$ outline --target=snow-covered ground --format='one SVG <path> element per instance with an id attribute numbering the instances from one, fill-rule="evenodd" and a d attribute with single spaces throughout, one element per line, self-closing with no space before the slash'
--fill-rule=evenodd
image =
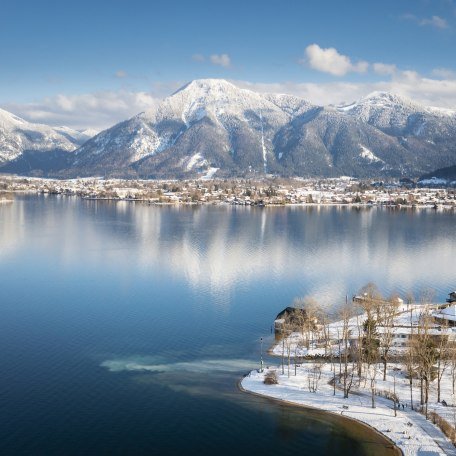
<path id="1" fill-rule="evenodd" d="M 352 418 L 367 424 L 391 439 L 403 452 L 406 456 L 411 455 L 438 454 L 456 455 L 456 450 L 451 443 L 437 427 L 420 414 L 411 410 L 410 405 L 410 394 L 407 381 L 400 370 L 400 366 L 390 366 L 386 382 L 378 380 L 376 385 L 377 391 L 393 391 L 394 385 L 393 372 L 396 378 L 396 393 L 404 407 L 397 411 L 395 418 L 392 400 L 376 396 L 376 409 L 372 408 L 370 389 L 370 382 L 362 383 L 351 391 L 348 399 L 343 399 L 343 393 L 339 388 L 333 396 L 333 386 L 328 383 L 333 377 L 330 363 L 321 364 L 322 371 L 316 392 L 309 392 L 309 380 L 312 376 L 309 371 L 314 367 L 314 363 L 306 363 L 297 368 L 297 373 L 295 377 L 293 365 L 288 378 L 286 365 L 284 375 L 281 375 L 281 367 L 265 369 L 264 373 L 253 371 L 243 379 L 241 384 L 244 390 L 302 406 L 311 407 Z M 276 370 L 278 377 L 278 385 L 264 385 L 264 375 L 269 370 Z M 448 403 L 452 403 L 451 394 L 451 383 L 447 374 L 444 384 L 444 392 L 442 396 Z M 452 407 L 446 407 L 433 405 L 429 408 L 439 410 L 444 408 L 449 421 L 454 423 L 454 417 L 449 416 L 456 410 Z M 435 403 L 435 385 L 431 386 L 431 400 Z M 415 385 L 414 392 L 414 398 L 419 399 L 419 392 Z"/>

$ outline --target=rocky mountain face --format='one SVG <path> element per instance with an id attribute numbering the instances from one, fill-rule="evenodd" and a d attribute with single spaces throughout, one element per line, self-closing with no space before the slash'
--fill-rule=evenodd
<path id="1" fill-rule="evenodd" d="M 267 174 L 276 174 L 284 176 L 329 176 L 349 175 L 358 177 L 397 176 L 417 176 L 436 168 L 456 164 L 456 112 L 425 107 L 388 93 L 374 93 L 351 105 L 339 107 L 323 107 L 313 105 L 302 99 L 288 95 L 262 94 L 239 88 L 227 81 L 207 79 L 193 81 L 162 101 L 155 109 L 140 114 L 96 135 L 76 150 L 67 164 L 51 170 L 50 174 L 62 177 L 89 176 L 112 176 L 154 178 L 185 178 L 205 176 L 237 176 L 244 177 Z"/>
<path id="2" fill-rule="evenodd" d="M 64 127 L 51 127 L 46 125 L 30 123 L 0 108 L 0 172 L 17 172 L 24 173 L 31 172 L 46 173 L 51 170 L 55 171 L 71 165 L 70 153 L 80 146 L 90 138 L 89 134 Z"/>

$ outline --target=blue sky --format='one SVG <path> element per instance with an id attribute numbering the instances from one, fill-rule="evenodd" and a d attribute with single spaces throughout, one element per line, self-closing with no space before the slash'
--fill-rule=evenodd
<path id="1" fill-rule="evenodd" d="M 220 77 L 257 90 L 276 90 L 294 93 L 320 103 L 348 101 L 374 89 L 392 90 L 413 98 L 421 90 L 424 103 L 456 108 L 456 88 L 453 84 L 456 77 L 456 2 L 451 0 L 315 1 L 186 1 L 163 2 L 135 0 L 85 1 L 35 1 L 3 2 L 0 20 L 0 105 L 29 119 L 85 127 L 83 119 L 91 120 L 82 111 L 92 105 L 94 112 L 101 108 L 98 129 L 153 104 L 153 99 L 168 94 L 185 82 L 194 78 Z M 103 96 L 110 108 L 102 109 Z"/>

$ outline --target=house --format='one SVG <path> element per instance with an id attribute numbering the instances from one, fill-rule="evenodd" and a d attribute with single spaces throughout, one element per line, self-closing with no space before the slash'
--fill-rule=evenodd
<path id="1" fill-rule="evenodd" d="M 292 307 L 288 306 L 277 315 L 274 324 L 274 328 L 275 332 L 282 332 L 284 328 L 285 323 L 289 324 L 291 330 L 294 331 L 299 330 L 302 325 L 302 322 L 307 319 L 307 314 L 305 309 Z"/>
<path id="2" fill-rule="evenodd" d="M 451 304 L 451 303 L 455 303 L 456 301 L 456 291 L 454 291 L 449 293 L 449 297 L 446 301 Z"/>
<path id="3" fill-rule="evenodd" d="M 399 351 L 409 346 L 411 341 L 423 334 L 423 330 L 416 327 L 411 328 L 399 326 L 397 327 L 393 327 L 391 331 L 392 336 L 391 343 L 391 348 L 395 349 Z M 443 340 L 446 342 L 455 340 L 456 333 L 448 328 L 437 327 L 435 326 L 428 328 L 427 333 L 428 337 L 434 344 L 438 345 Z M 381 334 L 385 332 L 387 329 L 381 326 L 376 329 Z"/>
<path id="4" fill-rule="evenodd" d="M 441 309 L 437 312 L 433 312 L 433 316 L 436 322 L 440 324 L 444 324 L 450 326 L 456 326 L 456 303 L 445 308 Z"/>

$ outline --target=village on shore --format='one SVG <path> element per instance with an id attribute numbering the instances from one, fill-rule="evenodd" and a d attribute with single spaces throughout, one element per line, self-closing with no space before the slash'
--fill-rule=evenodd
<path id="1" fill-rule="evenodd" d="M 456 206 L 456 188 L 445 186 L 438 186 L 439 182 L 427 181 L 425 186 L 408 180 L 386 182 L 366 181 L 348 177 L 321 179 L 291 179 L 279 178 L 204 180 L 137 180 L 90 178 L 66 180 L 35 178 L 10 175 L 0 175 L 0 199 L 9 199 L 4 195 L 12 195 L 19 192 L 76 196 L 87 199 L 116 200 L 142 202 L 149 204 L 186 204 L 190 205 L 207 204 L 222 204 L 252 206 L 285 205 L 347 205 L 401 207 L 430 207 L 435 209 L 454 210 Z"/>
<path id="2" fill-rule="evenodd" d="M 424 293 L 417 301 L 410 295 L 403 299 L 396 295 L 384 299 L 373 284 L 369 284 L 340 310 L 338 317 L 330 319 L 313 298 L 296 300 L 293 305 L 279 313 L 274 323 L 275 335 L 274 343 L 268 353 L 280 361 L 272 366 L 264 366 L 262 352 L 259 368 L 246 375 L 241 382 L 242 389 L 274 399 L 338 414 L 367 424 L 388 438 L 406 455 L 435 454 L 456 454 L 456 319 L 456 291 L 449 294 L 447 302 L 433 303 L 431 293 Z"/>

